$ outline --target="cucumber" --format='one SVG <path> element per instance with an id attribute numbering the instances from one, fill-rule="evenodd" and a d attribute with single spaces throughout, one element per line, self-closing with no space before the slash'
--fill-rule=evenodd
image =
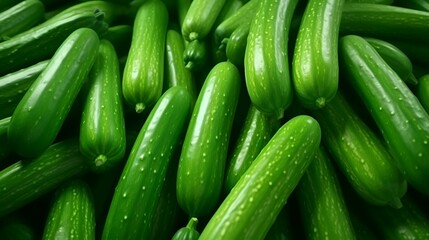
<path id="1" fill-rule="evenodd" d="M 266 114 L 271 115 L 279 119 L 282 118 L 285 110 L 291 103 L 292 99 L 292 85 L 289 71 L 288 46 L 288 36 L 292 17 L 298 1 L 294 0 L 278 1 L 262 0 L 261 4 L 253 20 L 250 27 L 245 55 L 244 65 L 246 86 L 252 103 L 262 112 Z"/>
<path id="2" fill-rule="evenodd" d="M 231 190 L 251 164 L 261 150 L 268 142 L 280 126 L 280 122 L 267 116 L 259 111 L 252 105 L 250 105 L 244 122 L 236 142 L 233 146 L 226 168 L 224 188 L 226 193 L 227 193 Z"/>
<path id="3" fill-rule="evenodd" d="M 225 0 L 193 0 L 189 6 L 189 8 L 183 20 L 182 29 L 182 34 L 186 41 L 190 41 L 197 40 L 201 40 L 205 38 L 211 30 L 214 23 L 215 23 L 216 19 L 224 6 Z"/>
<path id="4" fill-rule="evenodd" d="M 188 42 L 185 46 L 185 48 L 183 54 L 183 59 L 185 63 L 185 67 L 191 71 L 194 72 L 200 70 L 206 65 L 207 65 L 208 59 L 208 44 L 206 40 L 194 40 L 190 42 Z"/>
<path id="5" fill-rule="evenodd" d="M 191 109 L 191 98 L 188 92 L 182 87 L 177 86 L 169 89 L 164 93 L 153 108 L 146 120 L 133 146 L 115 190 L 103 230 L 102 239 L 148 239 L 151 233 L 154 215 L 156 212 L 156 205 L 159 200 L 161 191 L 172 156 L 184 132 L 183 130 L 189 120 Z"/>
<path id="6" fill-rule="evenodd" d="M 56 190 L 54 196 L 52 206 L 50 207 L 43 233 L 42 239 L 48 240 L 49 239 L 95 239 L 95 213 L 92 192 L 87 183 L 79 179 L 75 179 L 65 183 Z"/>
<path id="7" fill-rule="evenodd" d="M 322 142 L 331 155 L 336 164 L 358 194 L 364 199 L 374 205 L 389 205 L 396 208 L 401 206 L 400 198 L 404 195 L 407 189 L 407 184 L 405 179 L 397 167 L 395 162 L 382 141 L 378 137 L 365 123 L 352 108 L 341 92 L 337 92 L 336 97 L 322 109 L 313 112 L 315 117 L 320 123 L 323 133 Z"/>
<path id="8" fill-rule="evenodd" d="M 237 68 L 232 64 L 228 62 L 222 62 L 215 65 L 208 74 L 198 96 L 186 134 L 181 153 L 178 167 L 176 188 L 177 192 L 177 199 L 180 207 L 191 217 L 207 216 L 215 210 L 221 195 L 228 148 L 231 131 L 239 96 L 241 77 Z"/>
<path id="9" fill-rule="evenodd" d="M 180 28 L 180 35 L 181 33 L 181 29 L 187 13 L 191 4 L 192 0 L 177 0 L 177 12 L 178 20 Z"/>
<path id="10" fill-rule="evenodd" d="M 418 42 L 419 41 L 425 41 L 429 39 L 429 26 L 425 23 L 429 21 L 429 12 L 401 7 L 380 4 L 362 3 L 346 3 L 343 7 L 340 28 L 340 33 L 342 36 L 351 34 L 382 39 L 405 39 Z"/>
<path id="11" fill-rule="evenodd" d="M 44 21 L 44 16 L 45 12 L 43 3 L 38 0 L 25 0 L 12 7 L 7 10 L 0 13 L 0 39 L 8 39 L 12 37 L 17 34 L 29 29 L 34 26 Z"/>
<path id="12" fill-rule="evenodd" d="M 417 85 L 415 94 L 422 105 L 426 111 L 427 112 L 429 113 L 429 74 L 425 74 L 418 79 L 418 85 Z"/>
<path id="13" fill-rule="evenodd" d="M 113 45 L 107 40 L 101 40 L 97 56 L 88 77 L 88 90 L 83 108 L 80 129 L 80 149 L 83 155 L 88 159 L 88 163 L 92 170 L 99 172 L 116 166 L 118 162 L 124 157 L 126 148 L 126 142 L 125 123 L 122 103 L 121 88 L 121 83 L 118 58 Z"/>
<path id="14" fill-rule="evenodd" d="M 165 83 L 164 85 L 166 89 L 175 86 L 182 86 L 187 89 L 190 94 L 195 101 L 197 97 L 197 90 L 196 86 L 194 82 L 195 80 L 190 70 L 186 68 L 183 56 L 185 45 L 184 41 L 180 33 L 173 29 L 168 29 L 166 36 L 166 42 L 165 49 L 166 47 L 165 64 Z"/>
<path id="15" fill-rule="evenodd" d="M 429 195 L 429 190 L 426 185 L 429 180 L 429 165 L 427 160 L 429 156 L 429 116 L 417 98 L 400 78 L 384 61 L 372 46 L 361 37 L 354 35 L 350 35 L 340 38 L 340 49 L 346 75 L 346 81 L 355 91 L 359 95 L 361 100 L 369 111 L 381 132 L 390 152 L 410 185 L 424 194 Z"/>
<path id="16" fill-rule="evenodd" d="M 165 41 L 169 16 L 165 4 L 159 0 L 151 0 L 145 2 L 140 6 L 134 23 L 132 40 L 123 75 L 122 86 L 123 96 L 128 104 L 135 107 L 135 112 L 140 113 L 151 108 L 162 94 L 163 84 Z"/>
<path id="17" fill-rule="evenodd" d="M 369 42 L 377 51 L 386 62 L 400 77 L 404 82 L 410 85 L 417 85 L 418 81 L 416 77 L 414 76 L 413 71 L 413 65 L 411 61 L 406 54 L 394 45 L 386 41 L 378 39 L 372 38 L 365 38 L 365 40 Z"/>
<path id="18" fill-rule="evenodd" d="M 41 156 L 30 161 L 26 160 L 21 160 L 0 171 L 0 216 L 3 216 L 28 204 L 61 185 L 64 182 L 70 179 L 84 174 L 89 171 L 83 156 L 79 151 L 79 147 L 77 139 L 71 138 L 56 143 L 50 146 Z"/>
<path id="19" fill-rule="evenodd" d="M 9 8 L 13 7 L 14 5 L 18 4 L 23 0 L 4 0 L 0 1 L 0 11 L 4 11 L 8 9 Z"/>
<path id="20" fill-rule="evenodd" d="M 213 239 L 263 239 L 286 203 L 290 195 L 297 185 L 307 168 L 313 160 L 313 156 L 320 144 L 321 132 L 319 125 L 315 119 L 306 115 L 299 115 L 287 121 L 278 130 L 230 192 L 213 215 L 201 233 L 200 240 Z"/>
<path id="21" fill-rule="evenodd" d="M 429 2 L 426 0 L 395 0 L 394 2 L 394 6 L 395 5 L 402 7 L 408 8 L 425 11 L 429 11 Z"/>
<path id="22" fill-rule="evenodd" d="M 304 107 L 311 109 L 323 108 L 335 95 L 337 91 L 339 82 L 338 43 L 339 30 L 342 11 L 344 0 L 310 0 L 307 5 L 303 14 L 295 45 L 292 63 L 292 80 L 297 98 Z"/>
<path id="23" fill-rule="evenodd" d="M 46 67 L 49 61 L 50 60 L 45 60 L 31 66 L 6 75 L 0 77 L 0 118 L 8 117 L 12 115 L 14 110 L 28 89 L 35 80 Z"/>
<path id="24" fill-rule="evenodd" d="M 4 162 L 2 161 L 6 159 L 12 154 L 12 152 L 9 145 L 8 146 L 7 134 L 7 130 L 9 126 L 11 117 L 7 117 L 0 120 L 0 162 Z"/>
<path id="25" fill-rule="evenodd" d="M 429 53 L 429 48 L 425 42 L 418 42 L 411 40 L 389 40 L 391 39 L 387 40 L 392 44 L 397 47 L 407 55 L 410 59 L 413 64 L 413 70 L 415 70 L 418 65 L 424 66 L 428 64 L 429 64 L 429 60 L 427 57 Z"/>
<path id="26" fill-rule="evenodd" d="M 198 219 L 192 216 L 186 226 L 181 228 L 173 235 L 172 240 L 198 240 L 198 239 L 200 235 L 198 231 L 196 230 L 198 222 Z"/>
<path id="27" fill-rule="evenodd" d="M 30 158 L 40 156 L 54 141 L 60 130 L 65 119 L 93 64 L 98 50 L 99 40 L 96 32 L 88 28 L 81 28 L 76 30 L 67 37 L 58 49 L 44 70 L 33 83 L 25 94 L 13 113 L 8 132 L 8 140 L 13 150 L 22 157 Z"/>
<path id="28" fill-rule="evenodd" d="M 242 24 L 233 31 L 230 36 L 229 39 L 225 39 L 226 45 L 226 51 L 225 49 L 227 59 L 234 64 L 239 67 L 243 67 L 244 64 L 245 54 L 247 44 L 247 40 L 249 33 L 250 28 L 250 24 Z"/>
<path id="29" fill-rule="evenodd" d="M 349 213 L 334 166 L 327 154 L 325 148 L 321 147 L 316 152 L 313 160 L 300 182 L 297 188 L 297 194 L 304 230 L 308 239 L 356 239 L 354 230 Z"/>
<path id="30" fill-rule="evenodd" d="M 95 13 L 91 12 L 83 12 L 81 13 L 76 13 L 70 16 L 55 20 L 48 20 L 28 30 L 21 33 L 6 41 L 0 43 L 0 67 L 0 75 L 10 73 L 35 64 L 41 61 L 51 58 L 59 47 L 71 33 L 80 28 L 89 28 L 93 29 L 100 34 L 106 30 L 107 26 L 105 22 L 103 22 L 103 13 L 99 12 Z"/>

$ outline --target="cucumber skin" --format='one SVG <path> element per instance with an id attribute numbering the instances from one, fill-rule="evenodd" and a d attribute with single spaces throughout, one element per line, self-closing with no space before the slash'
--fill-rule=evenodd
<path id="1" fill-rule="evenodd" d="M 250 24 L 242 24 L 233 31 L 230 36 L 226 41 L 226 56 L 228 60 L 234 64 L 239 67 L 243 67 L 244 63 L 245 54 L 247 43 L 247 39 L 249 32 L 250 28 Z"/>
<path id="2" fill-rule="evenodd" d="M 20 208 L 31 202 L 57 187 L 67 180 L 80 176 L 88 172 L 88 168 L 85 162 L 84 156 L 80 153 L 77 139 L 68 139 L 51 145 L 41 156 L 30 161 L 26 160 L 21 160 L 0 171 L 0 217 Z"/>
<path id="3" fill-rule="evenodd" d="M 16 107 L 28 89 L 35 80 L 46 67 L 49 61 L 50 60 L 45 60 L 31 66 L 6 75 L 0 78 L 0 118 L 3 118 L 11 116 Z"/>
<path id="4" fill-rule="evenodd" d="M 93 64 L 98 50 L 99 40 L 97 33 L 91 29 L 87 28 L 79 28 L 69 35 L 69 36 L 58 49 L 45 69 L 33 83 L 20 102 L 13 113 L 8 132 L 8 139 L 14 151 L 21 156 L 28 158 L 40 156 L 46 148 L 52 144 L 60 130 L 65 119 Z"/>
<path id="5" fill-rule="evenodd" d="M 119 63 L 115 50 L 112 44 L 107 40 L 101 39 L 99 49 L 94 63 L 89 73 L 88 80 L 89 87 L 82 113 L 79 138 L 80 138 L 80 149 L 83 155 L 88 159 L 88 163 L 92 170 L 99 172 L 104 171 L 113 167 L 124 157 L 126 148 L 126 138 L 124 113 L 122 105 L 122 96 Z"/>
<path id="6" fill-rule="evenodd" d="M 69 182 L 65 183 L 55 192 L 52 206 L 50 208 L 44 230 L 42 239 L 56 239 L 60 238 L 65 239 L 87 239 L 85 240 L 95 239 L 95 211 L 92 192 L 87 183 L 80 179 L 76 179 Z"/>
<path id="7" fill-rule="evenodd" d="M 11 152 L 10 147 L 8 144 L 7 135 L 7 129 L 8 129 L 11 117 L 8 117 L 0 119 L 0 164 L 12 154 L 12 150 Z"/>
<path id="8" fill-rule="evenodd" d="M 263 239 L 281 211 L 287 200 L 313 159 L 313 155 L 320 144 L 321 132 L 319 125 L 314 118 L 304 115 L 299 115 L 289 120 L 278 130 L 234 187 L 222 202 L 201 233 L 200 240 L 213 239 Z"/>
<path id="9" fill-rule="evenodd" d="M 377 205 L 396 204 L 407 190 L 407 182 L 396 165 L 396 163 L 380 139 L 375 134 L 357 115 L 346 100 L 342 92 L 338 92 L 334 99 L 322 109 L 313 112 L 321 127 L 324 134 L 322 140 L 332 157 L 352 186 L 361 197 L 372 204 Z"/>
<path id="10" fill-rule="evenodd" d="M 347 76 L 347 83 L 350 84 L 360 97 L 376 122 L 391 153 L 408 182 L 412 186 L 426 195 L 429 195 L 429 190 L 426 185 L 429 180 L 429 165 L 427 161 L 429 154 L 429 115 L 413 93 L 394 71 L 389 67 L 370 44 L 361 37 L 354 35 L 350 35 L 341 38 L 340 41 L 342 56 Z"/>
<path id="11" fill-rule="evenodd" d="M 429 74 L 421 76 L 418 80 L 418 84 L 416 88 L 416 92 L 415 93 L 423 107 L 425 108 L 426 112 L 428 112 L 429 114 Z"/>
<path id="12" fill-rule="evenodd" d="M 10 38 L 19 33 L 29 29 L 34 26 L 44 21 L 44 15 L 45 11 L 43 3 L 38 0 L 26 0 L 21 2 L 13 7 L 7 10 L 0 13 L 0 39 L 6 39 Z"/>
<path id="13" fill-rule="evenodd" d="M 191 97 L 187 91 L 182 87 L 176 87 L 171 88 L 165 92 L 157 102 L 147 118 L 133 146 L 118 183 L 111 203 L 101 239 L 146 239 L 150 236 L 152 228 L 152 220 L 156 211 L 156 205 L 159 200 L 160 195 L 167 169 L 172 159 L 172 156 L 184 132 L 183 130 L 188 122 L 191 113 Z"/>
<path id="14" fill-rule="evenodd" d="M 226 62 L 222 62 L 217 64 L 212 68 L 204 82 L 196 102 L 186 133 L 179 162 L 176 187 L 177 191 L 177 199 L 182 209 L 191 217 L 198 217 L 209 214 L 215 209 L 221 194 L 227 155 L 229 140 L 234 117 L 239 97 L 241 78 L 239 71 L 232 63 Z"/>
<path id="15" fill-rule="evenodd" d="M 134 106 L 137 113 L 142 113 L 145 109 L 150 110 L 162 94 L 164 74 L 165 41 L 167 30 L 167 26 L 169 18 L 167 9 L 164 3 L 159 0 L 151 0 L 144 2 L 139 8 L 135 20 L 133 28 L 133 34 L 130 48 L 124 70 L 122 84 L 122 89 L 125 100 L 129 105 Z"/>
<path id="16" fill-rule="evenodd" d="M 307 5 L 303 15 L 296 40 L 292 63 L 292 77 L 295 93 L 300 102 L 304 107 L 312 109 L 323 108 L 335 95 L 337 91 L 339 82 L 338 41 L 339 32 L 342 8 L 344 4 L 344 0 L 310 0 Z"/>
<path id="17" fill-rule="evenodd" d="M 289 61 L 287 56 L 288 48 L 288 35 L 292 17 L 298 1 L 294 0 L 278 1 L 262 0 L 260 7 L 255 16 L 250 27 L 244 61 L 245 79 L 247 89 L 252 103 L 261 111 L 269 115 L 273 115 L 279 119 L 283 117 L 284 111 L 292 102 L 292 85 L 289 72 Z"/>
<path id="18" fill-rule="evenodd" d="M 300 182 L 297 189 L 298 202 L 300 206 L 301 217 L 303 220 L 303 225 L 308 239 L 356 239 L 349 213 L 334 166 L 329 158 L 325 149 L 321 146 L 316 152 L 313 160 Z"/>

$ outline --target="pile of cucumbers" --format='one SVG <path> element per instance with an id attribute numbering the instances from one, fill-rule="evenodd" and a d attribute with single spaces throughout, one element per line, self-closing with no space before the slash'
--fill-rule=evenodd
<path id="1" fill-rule="evenodd" d="M 0 0 L 0 239 L 132 239 L 270 240 L 283 239 L 429 239 L 429 44 L 429 0 L 90 0 Z"/>

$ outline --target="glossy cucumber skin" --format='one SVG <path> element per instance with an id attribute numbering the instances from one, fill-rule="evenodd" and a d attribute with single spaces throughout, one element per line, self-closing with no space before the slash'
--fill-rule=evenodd
<path id="1" fill-rule="evenodd" d="M 320 143 L 321 131 L 318 122 L 311 117 L 304 115 L 299 115 L 286 122 L 274 135 L 242 177 L 223 201 L 204 228 L 200 236 L 200 240 L 213 239 L 263 239 L 281 211 L 287 200 L 313 159 L 314 154 Z"/>
<path id="2" fill-rule="evenodd" d="M 44 21 L 44 15 L 45 11 L 43 3 L 38 0 L 26 0 L 21 2 L 13 7 L 7 10 L 0 13 L 0 39 L 7 39 L 19 33 L 29 29 L 43 21 Z"/>
<path id="3" fill-rule="evenodd" d="M 288 35 L 293 14 L 298 1 L 294 0 L 278 1 L 262 0 L 258 10 L 252 22 L 249 32 L 244 65 L 246 86 L 252 103 L 262 112 L 276 117 L 279 119 L 283 117 L 284 111 L 291 103 L 292 99 L 292 85 L 289 72 L 288 47 Z"/>
<path id="4" fill-rule="evenodd" d="M 347 83 L 351 85 L 367 108 L 378 126 L 391 153 L 408 182 L 411 186 L 429 196 L 429 190 L 426 185 L 429 180 L 429 163 L 427 160 L 429 156 L 429 116 L 417 98 L 400 78 L 384 61 L 370 44 L 361 37 L 354 35 L 351 35 L 340 38 L 340 46 L 347 76 Z"/>
<path id="5" fill-rule="evenodd" d="M 190 41 L 196 40 L 200 40 L 204 39 L 211 29 L 223 7 L 226 0 L 193 0 L 190 4 L 187 12 L 183 20 L 182 29 L 182 34 L 185 40 Z"/>
<path id="6" fill-rule="evenodd" d="M 406 54 L 394 45 L 386 41 L 378 39 L 372 38 L 365 38 L 365 40 L 369 42 L 377 51 L 380 55 L 393 70 L 399 75 L 402 80 L 408 84 L 413 85 L 417 85 L 418 81 L 413 74 L 413 65 L 411 61 Z"/>
<path id="7" fill-rule="evenodd" d="M 123 75 L 122 85 L 122 89 L 125 100 L 128 104 L 134 107 L 137 113 L 140 113 L 151 108 L 162 94 L 163 87 L 165 47 L 165 41 L 169 16 L 165 4 L 159 0 L 151 0 L 143 3 L 139 8 L 134 23 L 132 40 Z"/>
<path id="8" fill-rule="evenodd" d="M 267 116 L 259 111 L 252 105 L 250 105 L 247 115 L 237 140 L 232 150 L 226 169 L 226 173 L 224 186 L 225 192 L 229 192 L 248 168 L 263 148 L 268 142 L 280 126 L 280 122 Z"/>
<path id="9" fill-rule="evenodd" d="M 47 149 L 41 156 L 30 161 L 26 160 L 21 160 L 0 171 L 0 217 L 20 208 L 40 197 L 46 193 L 54 189 L 66 181 L 74 177 L 80 176 L 86 173 L 88 169 L 83 156 L 80 152 L 77 139 L 68 139 L 54 144 Z"/>
<path id="10" fill-rule="evenodd" d="M 124 113 L 122 103 L 121 79 L 120 74 L 118 57 L 112 44 L 107 40 L 102 39 L 99 45 L 99 49 L 94 63 L 88 75 L 88 90 L 82 112 L 79 137 L 80 139 L 80 149 L 83 155 L 87 157 L 89 166 L 95 171 L 102 171 L 113 167 L 124 157 L 126 148 L 126 138 Z"/>
<path id="11" fill-rule="evenodd" d="M 217 64 L 212 68 L 204 82 L 198 97 L 188 126 L 181 153 L 179 162 L 176 187 L 177 191 L 177 200 L 182 209 L 191 217 L 198 217 L 209 214 L 213 212 L 218 203 L 222 190 L 228 147 L 232 125 L 238 101 L 241 78 L 239 71 L 234 65 L 228 62 L 222 62 Z"/>
<path id="12" fill-rule="evenodd" d="M 429 114 L 429 75 L 424 75 L 419 78 L 417 88 L 415 93 L 419 100 L 422 105 Z"/>
<path id="13" fill-rule="evenodd" d="M 407 184 L 405 178 L 397 167 L 395 162 L 382 141 L 359 117 L 354 111 L 341 92 L 338 92 L 336 97 L 328 104 L 324 108 L 314 112 L 315 117 L 320 123 L 323 133 L 322 141 L 332 157 L 352 186 L 363 199 L 375 205 L 384 205 L 389 204 L 395 207 L 400 207 L 400 199 L 405 193 L 407 189 Z"/>
<path id="14" fill-rule="evenodd" d="M 5 0 L 0 2 L 0 11 L 4 11 L 8 9 L 9 8 L 13 7 L 14 5 L 19 4 L 19 2 L 22 0 Z"/>
<path id="15" fill-rule="evenodd" d="M 323 108 L 335 95 L 337 91 L 339 82 L 338 43 L 339 32 L 342 9 L 344 4 L 344 0 L 310 0 L 307 5 L 303 14 L 296 41 L 295 46 L 292 63 L 292 78 L 295 91 L 297 98 L 304 107 L 312 109 Z"/>
<path id="16" fill-rule="evenodd" d="M 65 183 L 57 189 L 54 195 L 52 206 L 50 207 L 42 238 L 46 240 L 51 239 L 84 239 L 88 240 L 95 239 L 95 211 L 92 192 L 87 183 L 79 179 L 75 179 Z"/>
<path id="17" fill-rule="evenodd" d="M 244 64 L 245 53 L 247 44 L 247 39 L 249 32 L 250 28 L 250 24 L 242 24 L 233 31 L 230 36 L 226 41 L 226 58 L 237 66 L 242 67 Z"/>
<path id="18" fill-rule="evenodd" d="M 91 29 L 87 28 L 80 28 L 71 33 L 55 53 L 51 60 L 44 70 L 33 83 L 25 94 L 13 113 L 8 132 L 8 139 L 15 152 L 21 156 L 29 158 L 39 156 L 52 144 L 60 130 L 64 121 L 92 66 L 98 50 L 99 40 L 97 33 Z"/>
<path id="19" fill-rule="evenodd" d="M 0 68 L 0 75 L 7 74 L 35 64 L 41 61 L 51 58 L 62 43 L 71 33 L 80 28 L 89 28 L 93 29 L 100 34 L 107 29 L 106 23 L 102 21 L 103 15 L 102 13 L 82 12 L 84 13 L 74 14 L 70 16 L 55 20 L 48 20 L 26 31 L 21 33 L 6 41 L 0 43 L 0 65 L 5 67 Z M 37 47 L 37 51 L 33 50 Z"/>
<path id="20" fill-rule="evenodd" d="M 301 217 L 303 220 L 303 225 L 308 239 L 356 239 L 349 213 L 334 166 L 324 148 L 320 147 L 316 152 L 313 160 L 300 182 L 297 188 L 298 203 L 300 207 Z"/>
<path id="21" fill-rule="evenodd" d="M 209 55 L 208 50 L 208 45 L 206 40 L 194 40 L 186 43 L 183 55 L 183 59 L 185 63 L 185 67 L 190 70 L 190 71 L 195 72 L 202 69 L 205 65 L 207 65 Z"/>
<path id="22" fill-rule="evenodd" d="M 152 227 L 152 220 L 156 211 L 156 205 L 159 200 L 161 191 L 168 167 L 172 159 L 173 153 L 183 135 L 186 124 L 188 123 L 191 112 L 191 98 L 188 92 L 182 87 L 172 87 L 164 93 L 153 108 L 146 120 L 133 146 L 115 190 L 103 230 L 102 239 L 148 239 L 151 233 Z"/>
<path id="23" fill-rule="evenodd" d="M 360 3 L 346 3 L 343 7 L 340 28 L 340 35 L 351 35 L 349 34 L 385 39 L 405 39 L 413 41 L 426 41 L 429 37 L 429 27 L 425 23 L 429 21 L 429 12 L 401 7 L 380 4 Z"/>
<path id="24" fill-rule="evenodd" d="M 12 115 L 14 110 L 28 89 L 35 80 L 46 67 L 49 61 L 50 60 L 45 60 L 31 66 L 6 75 L 0 77 L 0 118 L 8 117 Z"/>
<path id="25" fill-rule="evenodd" d="M 8 146 L 7 133 L 7 129 L 8 129 L 11 117 L 8 117 L 0 119 L 0 162 L 2 162 L 10 156 L 12 152 L 9 145 Z"/>

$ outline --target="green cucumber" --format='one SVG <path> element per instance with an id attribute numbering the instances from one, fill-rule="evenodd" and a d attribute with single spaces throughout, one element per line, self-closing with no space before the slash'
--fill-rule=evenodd
<path id="1" fill-rule="evenodd" d="M 12 37 L 17 34 L 29 29 L 34 26 L 44 21 L 44 13 L 45 15 L 44 5 L 38 0 L 25 0 L 5 11 L 0 12 L 0 39 L 8 39 Z"/>
<path id="2" fill-rule="evenodd" d="M 263 239 L 281 211 L 292 192 L 295 188 L 313 159 L 315 153 L 320 144 L 321 132 L 319 125 L 315 119 L 306 115 L 298 115 L 288 121 L 278 130 L 223 201 L 204 228 L 199 239 L 203 240 L 212 239 Z"/>
<path id="3" fill-rule="evenodd" d="M 413 73 L 413 65 L 411 61 L 406 54 L 394 45 L 386 41 L 378 39 L 372 38 L 365 38 L 365 40 L 369 42 L 377 51 L 386 62 L 400 77 L 403 81 L 410 85 L 417 85 L 418 81 Z"/>
<path id="4" fill-rule="evenodd" d="M 321 146 L 316 152 L 313 160 L 300 182 L 297 188 L 297 196 L 304 230 L 308 239 L 355 239 L 355 234 L 348 210 L 334 166 L 325 149 Z"/>
<path id="5" fill-rule="evenodd" d="M 247 88 L 251 101 L 260 111 L 278 118 L 282 118 L 285 110 L 292 102 L 292 85 L 289 70 L 288 47 L 288 36 L 292 17 L 298 2 L 297 0 L 276 1 L 266 0 L 262 0 L 261 4 L 252 22 L 250 27 L 244 62 L 245 78 Z"/>
<path id="6" fill-rule="evenodd" d="M 429 113 L 429 74 L 425 74 L 418 79 L 418 85 L 417 85 L 415 94 L 426 111 Z"/>
<path id="7" fill-rule="evenodd" d="M 75 179 L 65 183 L 55 191 L 53 201 L 50 207 L 43 233 L 42 239 L 48 240 L 49 239 L 95 239 L 95 211 L 92 192 L 87 183 L 79 179 Z"/>
<path id="8" fill-rule="evenodd" d="M 335 95 L 337 91 L 339 82 L 338 43 L 339 30 L 342 11 L 344 0 L 309 0 L 302 17 L 295 45 L 292 63 L 292 79 L 296 95 L 299 101 L 304 107 L 312 109 L 323 108 Z"/>
<path id="9" fill-rule="evenodd" d="M 235 14 L 237 10 L 241 8 L 242 6 L 248 2 L 248 0 L 230 0 L 225 2 L 222 8 L 222 9 L 218 15 L 215 22 L 214 22 L 213 26 L 217 26 L 222 22 L 231 16 Z"/>
<path id="10" fill-rule="evenodd" d="M 429 20 L 429 12 L 401 7 L 381 4 L 361 3 L 346 3 L 343 7 L 340 28 L 340 34 L 344 36 L 350 34 L 383 39 L 405 39 L 413 41 L 425 41 L 429 39 L 429 26 L 426 24 Z"/>
<path id="11" fill-rule="evenodd" d="M 23 0 L 4 0 L 0 1 L 0 11 L 4 11 L 8 9 L 9 8 L 13 7 L 14 5 L 18 4 Z"/>
<path id="12" fill-rule="evenodd" d="M 177 0 L 177 14 L 180 28 L 182 28 L 183 24 L 185 18 L 192 1 L 193 0 Z M 180 33 L 181 35 L 181 30 Z"/>
<path id="13" fill-rule="evenodd" d="M 402 7 L 404 7 L 413 9 L 425 11 L 429 11 L 429 2 L 426 0 L 395 0 L 393 4 Z"/>
<path id="14" fill-rule="evenodd" d="M 226 0 L 193 0 L 190 5 L 188 10 L 183 20 L 182 29 L 182 34 L 186 41 L 190 41 L 197 40 L 201 40 L 205 38 L 211 30 L 213 25 L 222 9 Z"/>
<path id="15" fill-rule="evenodd" d="M 395 162 L 383 143 L 373 131 L 359 117 L 345 98 L 342 92 L 338 92 L 334 99 L 322 109 L 313 112 L 316 118 L 320 123 L 323 133 L 322 141 L 339 168 L 359 195 L 367 201 L 375 205 L 390 205 L 397 208 L 401 206 L 400 198 L 404 195 L 407 189 L 407 184 L 405 179 L 397 167 Z"/>
<path id="16" fill-rule="evenodd" d="M 96 32 L 88 28 L 80 28 L 71 33 L 61 45 L 38 78 L 33 83 L 25 94 L 13 113 L 8 132 L 8 141 L 15 152 L 21 156 L 26 157 L 35 157 L 39 156 L 52 144 L 59 132 L 71 108 L 72 104 L 76 98 L 93 64 L 98 50 L 99 40 Z"/>
<path id="17" fill-rule="evenodd" d="M 80 149 L 82 153 L 88 160 L 89 166 L 95 171 L 102 171 L 114 167 L 124 157 L 126 148 L 126 139 L 124 113 L 122 102 L 121 79 L 120 74 L 118 57 L 112 44 L 107 40 L 101 40 L 97 56 L 88 77 L 88 90 L 82 112 L 82 116 L 80 128 Z"/>
<path id="18" fill-rule="evenodd" d="M 198 96 L 186 134 L 183 145 L 179 162 L 176 187 L 177 191 L 177 200 L 182 209 L 191 217 L 198 217 L 210 214 L 215 210 L 221 195 L 228 148 L 231 131 L 239 96 L 241 77 L 237 68 L 232 64 L 228 62 L 222 62 L 215 65 L 208 74 Z"/>
<path id="19" fill-rule="evenodd" d="M 159 201 L 160 195 L 169 164 L 172 160 L 173 153 L 179 142 L 184 132 L 183 130 L 188 122 L 191 111 L 191 97 L 187 91 L 182 87 L 177 86 L 169 89 L 164 93 L 153 108 L 146 120 L 134 144 L 127 160 L 119 181 L 116 187 L 103 230 L 102 239 L 148 239 L 151 233 L 154 215 L 156 212 L 156 205 Z"/>
<path id="20" fill-rule="evenodd" d="M 225 39 L 226 45 L 226 51 L 225 49 L 227 59 L 231 62 L 237 66 L 242 67 L 244 64 L 245 54 L 247 43 L 247 38 L 249 34 L 250 26 L 250 24 L 242 24 L 233 31 L 228 39 Z"/>
<path id="21" fill-rule="evenodd" d="M 51 58 L 59 47 L 71 33 L 80 28 L 91 28 L 99 33 L 104 32 L 107 28 L 106 24 L 103 20 L 103 13 L 99 12 L 95 13 L 91 12 L 84 12 L 80 13 L 76 13 L 70 16 L 55 20 L 48 20 L 26 31 L 21 33 L 6 41 L 0 43 L 0 67 L 0 75 L 7 74 L 35 64 L 41 61 Z"/>
<path id="22" fill-rule="evenodd" d="M 224 187 L 226 193 L 228 193 L 233 187 L 248 168 L 264 146 L 265 146 L 280 126 L 280 122 L 267 116 L 259 111 L 251 104 L 236 142 L 232 149 L 226 169 L 226 173 Z"/>
<path id="23" fill-rule="evenodd" d="M 7 130 L 9 126 L 11 117 L 5 117 L 7 118 L 0 119 L 0 162 L 4 162 L 2 161 L 6 159 L 12 154 L 12 152 L 8 143 L 7 134 Z"/>
<path id="24" fill-rule="evenodd" d="M 195 72 L 196 71 L 201 70 L 206 64 L 207 66 L 208 58 L 208 44 L 206 40 L 194 40 L 190 42 L 188 42 L 185 46 L 185 48 L 183 54 L 183 59 L 185 63 L 185 67 L 191 71 Z"/>
<path id="25" fill-rule="evenodd" d="M 50 146 L 41 156 L 30 161 L 26 160 L 21 160 L 0 171 L 0 216 L 3 216 L 28 204 L 54 189 L 69 179 L 82 175 L 89 171 L 83 156 L 79 151 L 78 140 L 73 138 L 56 143 Z"/>
<path id="26" fill-rule="evenodd" d="M 341 38 L 340 43 L 341 56 L 344 64 L 344 70 L 346 74 L 346 81 L 355 91 L 371 114 L 381 132 L 390 152 L 410 185 L 424 194 L 429 195 L 429 188 L 426 187 L 429 180 L 429 163 L 427 160 L 429 156 L 429 116 L 417 98 L 404 82 L 400 78 L 384 61 L 372 46 L 364 38 L 354 35 L 349 35 Z"/>
<path id="27" fill-rule="evenodd" d="M 426 43 L 427 42 L 418 42 L 411 40 L 389 40 L 391 39 L 387 40 L 392 44 L 397 47 L 407 55 L 410 59 L 413 64 L 413 69 L 415 69 L 420 65 L 424 66 L 428 64 L 429 64 L 429 60 L 427 57 L 429 53 L 429 48 Z"/>
<path id="28" fill-rule="evenodd" d="M 31 66 L 6 75 L 0 77 L 0 118 L 8 117 L 11 116 L 16 107 L 28 89 L 35 80 L 46 67 L 49 61 L 50 60 L 45 60 Z"/>
<path id="29" fill-rule="evenodd" d="M 198 219 L 192 216 L 186 226 L 181 228 L 173 235 L 172 240 L 198 240 L 198 239 L 200 235 L 198 231 L 196 230 L 198 222 Z"/>
<path id="30" fill-rule="evenodd" d="M 186 88 L 189 92 L 195 101 L 197 97 L 197 91 L 193 76 L 190 70 L 185 67 L 185 63 L 183 57 L 185 46 L 184 40 L 179 32 L 173 29 L 168 29 L 166 36 L 166 41 L 165 50 L 166 54 L 165 59 L 165 72 L 166 70 L 165 79 L 166 83 L 164 84 L 165 88 L 169 88 L 175 86 L 182 86 Z"/>
<path id="31" fill-rule="evenodd" d="M 132 40 L 123 75 L 122 87 L 124 99 L 129 105 L 134 106 L 137 113 L 140 113 L 151 108 L 162 94 L 163 87 L 164 59 L 165 41 L 169 16 L 165 4 L 159 0 L 151 0 L 145 2 L 140 6 L 134 23 Z"/>

